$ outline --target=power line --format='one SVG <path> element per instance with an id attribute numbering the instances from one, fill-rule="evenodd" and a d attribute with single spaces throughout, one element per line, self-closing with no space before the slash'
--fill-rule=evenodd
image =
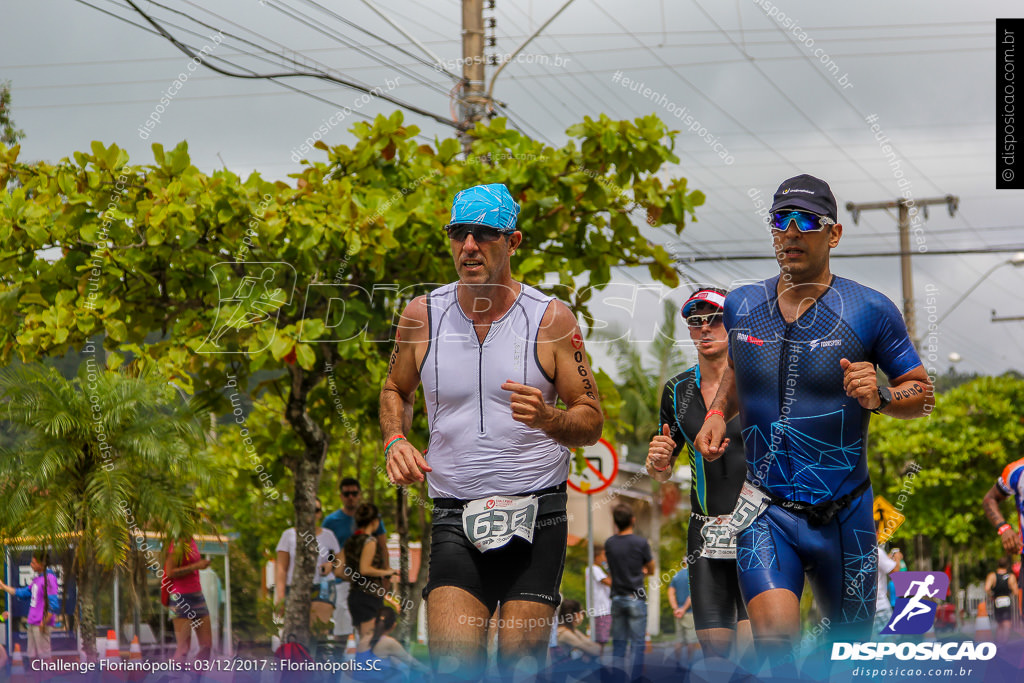
<path id="1" fill-rule="evenodd" d="M 308 4 L 313 5 L 319 9 L 324 13 L 349 26 L 378 40 L 383 44 L 393 48 L 404 54 L 429 67 L 433 70 L 439 71 L 448 75 L 457 81 L 462 79 L 461 77 L 449 71 L 441 65 L 427 61 L 418 55 L 395 44 L 347 19 L 343 16 L 325 7 L 314 0 L 302 0 Z"/>
<path id="2" fill-rule="evenodd" d="M 387 94 L 378 88 L 374 90 L 363 86 L 349 80 L 336 77 L 332 75 L 313 72 L 286 72 L 259 74 L 242 74 L 222 69 L 204 60 L 200 60 L 205 67 L 228 77 L 252 80 L 271 80 L 283 78 L 302 77 L 311 77 L 335 83 L 367 94 L 371 94 L 398 106 L 451 127 L 457 127 L 449 118 L 433 113 L 402 101 Z M 134 0 L 124 0 L 166 39 L 180 51 L 193 59 L 198 59 L 197 55 L 186 45 L 179 41 L 150 16 L 135 4 Z"/>
<path id="3" fill-rule="evenodd" d="M 382 65 L 397 71 L 429 88 L 433 89 L 439 93 L 448 96 L 448 90 L 434 82 L 425 79 L 411 71 L 400 67 L 393 61 L 367 48 L 336 31 L 327 29 L 325 25 L 318 25 L 313 18 L 282 2 L 275 4 L 267 2 L 267 6 L 278 11 L 321 34 L 354 50 L 374 61 Z"/>

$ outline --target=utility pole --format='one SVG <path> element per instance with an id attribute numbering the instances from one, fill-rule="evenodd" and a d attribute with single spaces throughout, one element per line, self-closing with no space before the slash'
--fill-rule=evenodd
<path id="1" fill-rule="evenodd" d="M 861 212 L 869 210 L 879 210 L 898 209 L 898 228 L 899 234 L 902 289 L 902 308 L 909 336 L 916 349 L 919 345 L 919 339 L 917 335 L 913 303 L 913 286 L 910 243 L 910 231 L 912 218 L 916 218 L 916 208 L 921 207 L 925 218 L 927 218 L 927 206 L 932 205 L 945 204 L 951 216 L 955 215 L 959 201 L 959 197 L 947 195 L 943 197 L 911 200 L 902 198 L 890 201 L 860 203 L 848 202 L 845 207 L 852 215 L 854 224 L 858 223 Z M 911 216 L 911 208 L 915 209 L 914 216 Z M 919 244 L 924 240 L 918 240 Z"/>
<path id="2" fill-rule="evenodd" d="M 484 0 L 462 0 L 462 33 L 463 61 L 462 70 L 463 80 L 461 85 L 462 93 L 459 108 L 459 121 L 464 151 L 469 153 L 470 139 L 464 132 L 473 127 L 477 121 L 482 120 L 485 114 L 487 100 L 485 76 L 486 59 L 484 54 L 485 36 L 483 13 Z"/>

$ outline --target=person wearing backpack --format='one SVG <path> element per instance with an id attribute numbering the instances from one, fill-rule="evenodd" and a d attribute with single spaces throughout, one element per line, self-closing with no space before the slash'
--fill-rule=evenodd
<path id="1" fill-rule="evenodd" d="M 37 574 L 28 585 L 16 589 L 0 581 L 0 589 L 17 598 L 29 601 L 27 657 L 31 660 L 36 659 L 48 660 L 51 656 L 50 628 L 56 623 L 56 612 L 60 609 L 59 588 L 56 575 L 48 567 L 48 552 L 43 549 L 37 549 L 33 554 L 30 564 L 32 571 Z"/>
<path id="2" fill-rule="evenodd" d="M 387 590 L 382 580 L 394 576 L 397 572 L 387 567 L 387 559 L 373 535 L 381 521 L 378 508 L 373 503 L 363 503 L 357 509 L 355 515 L 356 530 L 346 542 L 344 549 L 344 562 L 343 579 L 351 583 L 348 599 L 348 605 L 357 637 L 356 653 L 370 649 L 371 636 Z"/>

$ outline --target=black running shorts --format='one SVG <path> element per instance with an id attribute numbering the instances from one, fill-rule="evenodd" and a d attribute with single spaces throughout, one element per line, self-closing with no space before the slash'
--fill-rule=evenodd
<path id="1" fill-rule="evenodd" d="M 688 573 L 695 629 L 700 630 L 716 628 L 736 629 L 737 622 L 749 619 L 747 614 L 739 583 L 737 564 L 736 560 L 714 559 L 703 557 L 697 557 L 689 564 Z M 691 559 L 703 548 L 703 540 L 700 533 L 701 521 L 691 516 L 690 523 L 688 545 Z"/>
<path id="2" fill-rule="evenodd" d="M 437 523 L 439 508 L 435 507 L 435 522 L 432 527 L 428 580 L 422 594 L 425 599 L 433 589 L 445 586 L 453 586 L 468 592 L 479 600 L 493 614 L 498 604 L 516 600 L 535 602 L 556 606 L 560 603 L 559 589 L 564 565 L 567 540 L 567 517 L 563 503 L 560 510 L 537 516 L 532 544 L 516 536 L 505 546 L 484 552 L 478 551 L 465 536 L 461 524 L 449 523 L 455 520 L 450 515 L 448 523 Z"/>

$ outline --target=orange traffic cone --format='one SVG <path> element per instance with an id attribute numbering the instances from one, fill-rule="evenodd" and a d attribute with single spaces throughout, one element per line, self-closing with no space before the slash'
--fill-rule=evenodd
<path id="1" fill-rule="evenodd" d="M 142 653 L 140 643 L 137 635 L 133 637 L 133 638 L 129 648 L 129 660 L 142 660 Z"/>
<path id="2" fill-rule="evenodd" d="M 120 659 L 120 653 L 117 638 L 114 630 L 108 630 L 107 635 L 107 643 L 104 658 L 109 659 Z"/>
<path id="3" fill-rule="evenodd" d="M 987 606 L 986 601 L 979 602 L 975 625 L 974 642 L 990 641 L 992 637 L 991 623 L 987 613 Z"/>

